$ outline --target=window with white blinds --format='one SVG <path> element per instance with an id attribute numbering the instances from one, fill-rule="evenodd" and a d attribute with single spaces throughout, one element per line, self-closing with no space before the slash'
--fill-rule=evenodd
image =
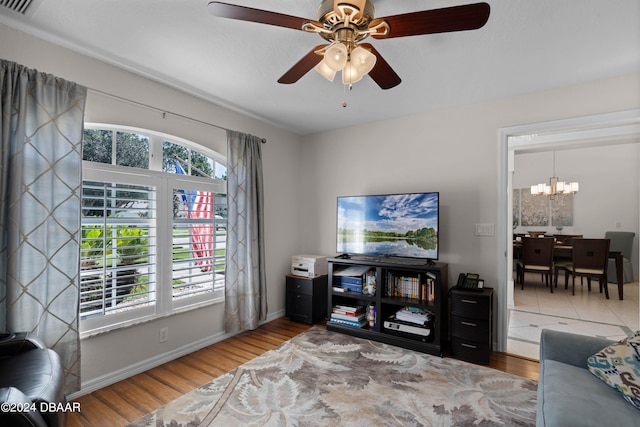
<path id="1" fill-rule="evenodd" d="M 84 181 L 82 192 L 82 219 L 80 309 L 81 320 L 150 305 L 155 302 L 156 288 L 156 276 L 153 264 L 156 258 L 156 223 L 155 219 L 156 203 L 156 187 L 95 181 Z"/>
<path id="2" fill-rule="evenodd" d="M 80 304 L 80 324 L 83 334 L 91 334 L 223 300 L 226 251 L 226 173 L 222 158 L 201 148 L 195 151 L 176 142 L 168 143 L 168 135 L 127 131 L 124 138 L 117 129 L 94 128 L 85 131 L 85 149 L 83 166 Z M 132 154 L 141 149 L 147 153 L 136 154 L 141 161 L 124 163 L 117 151 L 121 149 Z"/>
<path id="3" fill-rule="evenodd" d="M 226 195 L 204 191 L 181 189 L 174 189 L 173 197 L 178 203 L 178 209 L 174 209 L 173 226 L 173 299 L 177 300 L 186 297 L 206 294 L 218 289 L 224 289 L 224 282 L 226 247 L 226 222 L 222 216 L 215 214 L 216 210 L 226 209 Z"/>

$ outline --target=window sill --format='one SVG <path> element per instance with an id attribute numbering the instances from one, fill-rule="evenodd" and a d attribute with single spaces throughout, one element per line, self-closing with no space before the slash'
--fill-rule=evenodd
<path id="1" fill-rule="evenodd" d="M 95 337 L 104 334 L 123 329 L 137 326 L 157 320 L 171 317 L 183 313 L 209 306 L 219 304 L 224 302 L 224 296 L 222 296 L 205 301 L 199 302 L 174 309 L 172 312 L 159 315 L 150 315 L 128 320 L 121 322 L 99 327 L 85 331 L 81 330 L 80 333 L 80 339 L 82 340 Z"/>

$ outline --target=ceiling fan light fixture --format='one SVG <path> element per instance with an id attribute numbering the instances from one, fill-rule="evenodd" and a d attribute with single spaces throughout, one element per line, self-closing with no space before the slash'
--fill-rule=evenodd
<path id="1" fill-rule="evenodd" d="M 350 58 L 352 65 L 356 67 L 361 75 L 368 74 L 372 70 L 376 63 L 377 57 L 369 51 L 359 46 L 351 52 Z"/>
<path id="2" fill-rule="evenodd" d="M 368 43 L 361 44 L 370 54 L 361 53 L 357 48 L 359 43 L 370 36 L 376 39 L 382 39 L 472 30 L 479 29 L 485 25 L 489 18 L 491 7 L 485 2 L 439 8 L 375 18 L 374 0 L 321 0 L 316 20 L 309 19 L 271 11 L 217 1 L 208 1 L 208 9 L 211 14 L 217 17 L 269 25 L 315 33 L 330 43 L 326 47 L 318 46 L 308 53 L 284 74 L 277 82 L 284 84 L 295 83 L 314 67 L 330 81 L 333 73 L 324 71 L 325 65 L 336 72 L 343 71 L 343 79 L 351 83 L 360 79 L 365 74 L 370 74 L 374 82 L 382 89 L 390 89 L 400 84 L 401 79 L 375 48 Z M 348 70 L 343 69 L 349 60 Z M 320 61 L 325 62 L 317 68 Z M 316 57 L 323 54 L 324 58 Z M 349 57 L 353 52 L 354 58 Z"/>
<path id="3" fill-rule="evenodd" d="M 344 44 L 340 43 L 334 43 L 325 51 L 323 63 L 324 61 L 328 67 L 335 71 L 338 71 L 344 68 L 348 58 L 348 49 Z"/>
<path id="4" fill-rule="evenodd" d="M 355 66 L 352 61 L 347 61 L 347 62 L 342 72 L 342 83 L 346 85 L 350 85 L 357 82 L 361 80 L 365 73 L 360 72 L 359 67 Z"/>
<path id="5" fill-rule="evenodd" d="M 314 69 L 321 75 L 331 82 L 333 81 L 337 72 L 338 71 L 334 70 L 326 64 L 325 60 L 324 59 L 317 65 L 316 65 Z"/>

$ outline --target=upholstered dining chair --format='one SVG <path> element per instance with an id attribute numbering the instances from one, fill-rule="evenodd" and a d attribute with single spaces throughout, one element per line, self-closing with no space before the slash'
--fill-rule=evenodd
<path id="1" fill-rule="evenodd" d="M 610 251 L 621 252 L 623 259 L 623 283 L 634 282 L 634 271 L 631 261 L 632 255 L 633 243 L 635 236 L 635 232 L 611 231 L 605 232 L 605 237 L 611 240 Z M 608 262 L 608 269 L 607 276 L 608 282 L 617 283 L 615 263 L 615 259 L 610 259 Z"/>
<path id="2" fill-rule="evenodd" d="M 565 271 L 565 280 L 566 278 L 566 267 L 571 264 L 571 256 L 560 256 L 554 255 L 554 283 L 557 288 L 558 280 L 558 273 L 561 271 Z M 581 234 L 575 234 L 571 235 L 567 234 L 554 234 L 555 244 L 561 246 L 572 246 L 573 238 L 581 238 L 584 236 Z"/>
<path id="3" fill-rule="evenodd" d="M 524 289 L 524 276 L 525 272 L 530 272 L 541 273 L 546 280 L 546 286 L 550 287 L 550 292 L 553 293 L 553 281 L 550 285 L 550 279 L 553 269 L 553 255 L 554 237 L 524 237 L 522 241 L 522 258 L 518 260 L 516 265 L 517 279 L 520 281 L 521 289 Z"/>
<path id="4" fill-rule="evenodd" d="M 571 246 L 572 242 L 574 238 L 581 238 L 584 236 L 581 234 L 554 234 L 553 237 L 555 238 L 556 244 L 564 246 Z"/>
<path id="5" fill-rule="evenodd" d="M 565 267 L 567 274 L 565 277 L 565 289 L 567 288 L 568 282 L 568 275 L 572 275 L 572 295 L 575 295 L 575 278 L 578 276 L 587 278 L 588 286 L 588 290 L 591 291 L 591 279 L 598 278 L 600 293 L 604 290 L 606 299 L 609 299 L 607 280 L 607 270 L 610 241 L 609 239 L 583 239 L 575 238 L 572 243 L 572 261 L 569 265 Z"/>

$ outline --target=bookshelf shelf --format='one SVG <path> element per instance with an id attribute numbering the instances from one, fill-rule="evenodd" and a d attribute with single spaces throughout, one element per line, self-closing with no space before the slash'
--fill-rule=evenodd
<path id="1" fill-rule="evenodd" d="M 415 298 L 391 297 L 381 297 L 381 302 L 391 304 L 402 306 L 413 306 L 421 308 L 428 308 L 426 309 L 434 308 L 435 303 L 426 303 L 422 302 Z"/>
<path id="2" fill-rule="evenodd" d="M 441 356 L 448 336 L 447 328 L 448 310 L 447 294 L 448 284 L 448 265 L 443 263 L 429 264 L 413 264 L 404 260 L 395 264 L 392 259 L 383 261 L 364 258 L 332 258 L 328 259 L 328 316 L 327 329 L 423 352 Z M 409 333 L 385 327 L 385 321 L 393 321 L 397 312 L 404 309 L 428 315 L 429 319 L 424 328 L 415 333 Z M 369 322 L 359 327 L 342 325 L 331 320 L 336 317 L 334 307 L 340 305 L 350 307 L 359 308 L 355 316 L 362 320 L 362 312 Z M 360 282 L 360 288 L 375 282 L 375 295 L 359 293 L 356 288 Z M 357 275 L 345 280 L 346 272 L 358 271 Z M 350 290 L 343 292 L 335 291 L 334 287 L 338 288 L 349 285 Z M 375 312 L 369 309 L 375 305 Z"/>

